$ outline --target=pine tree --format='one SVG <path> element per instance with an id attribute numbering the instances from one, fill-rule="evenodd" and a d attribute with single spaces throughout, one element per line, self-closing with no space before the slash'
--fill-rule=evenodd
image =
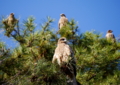
<path id="1" fill-rule="evenodd" d="M 25 21 L 23 22 L 23 26 L 19 25 L 20 21 L 13 29 L 11 33 L 9 33 L 10 37 L 13 37 L 19 44 L 19 46 L 14 49 L 7 49 L 7 48 L 4 43 L 0 42 L 0 84 L 4 84 L 11 85 L 9 84 L 18 85 L 66 85 L 66 76 L 60 70 L 59 66 L 56 64 L 52 64 L 52 59 L 56 45 L 57 45 L 57 40 L 59 39 L 59 35 L 61 37 L 65 37 L 68 39 L 69 43 L 73 50 L 75 55 L 77 68 L 77 80 L 83 85 L 119 85 L 120 83 L 120 79 L 119 64 L 120 54 L 119 50 L 120 48 L 120 44 L 119 42 L 113 43 L 108 41 L 104 38 L 100 37 L 102 36 L 101 34 L 97 34 L 93 32 L 86 32 L 82 34 L 78 34 L 78 27 L 75 21 L 74 20 L 70 20 L 67 25 L 67 26 L 61 29 L 56 34 L 55 32 L 51 30 L 51 25 L 54 20 L 49 17 L 47 17 L 47 21 L 42 25 L 39 31 L 36 31 L 36 26 L 34 22 L 36 20 L 32 17 L 30 17 Z M 0 24 L 0 29 L 4 29 L 6 34 L 7 33 L 8 33 L 3 23 Z"/>

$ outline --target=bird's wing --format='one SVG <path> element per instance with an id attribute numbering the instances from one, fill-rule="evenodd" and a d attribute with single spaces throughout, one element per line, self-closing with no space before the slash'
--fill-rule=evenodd
<path id="1" fill-rule="evenodd" d="M 68 21 L 68 19 L 66 17 L 65 20 L 66 24 Z"/>
<path id="2" fill-rule="evenodd" d="M 60 18 L 58 23 L 58 27 L 60 30 L 60 25 L 62 22 L 62 18 Z"/>
<path id="3" fill-rule="evenodd" d="M 65 45 L 64 53 L 65 51 L 67 55 L 70 56 L 71 54 L 71 49 L 69 45 Z"/>
<path id="4" fill-rule="evenodd" d="M 58 27 L 60 30 L 60 23 L 58 23 Z"/>
<path id="5" fill-rule="evenodd" d="M 54 63 L 57 58 L 56 54 L 57 56 L 57 50 L 59 49 L 56 48 L 53 56 L 52 63 Z"/>
<path id="6" fill-rule="evenodd" d="M 115 38 L 114 34 L 113 33 L 113 38 Z"/>
<path id="7" fill-rule="evenodd" d="M 58 46 L 55 50 L 55 52 L 53 56 L 52 63 L 54 63 L 57 59 L 57 62 L 60 66 L 61 64 L 61 55 L 59 51 L 59 50 Z"/>
<path id="8" fill-rule="evenodd" d="M 108 34 L 108 32 L 105 37 L 107 38 Z"/>
<path id="9" fill-rule="evenodd" d="M 54 63 L 56 59 L 56 55 L 54 54 L 53 56 L 52 63 Z"/>

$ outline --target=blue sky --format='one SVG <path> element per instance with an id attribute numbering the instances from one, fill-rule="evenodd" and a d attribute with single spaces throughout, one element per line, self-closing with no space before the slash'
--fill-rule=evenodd
<path id="1" fill-rule="evenodd" d="M 80 33 L 83 33 L 87 31 L 95 30 L 103 34 L 104 37 L 107 31 L 107 30 L 111 29 L 116 37 L 119 37 L 120 35 L 119 28 L 120 30 L 120 0 L 1 0 L 0 3 L 0 16 L 6 16 L 10 14 L 10 13 L 14 13 L 16 18 L 18 18 L 20 19 L 20 23 L 25 20 L 31 15 L 35 17 L 36 19 L 35 21 L 38 26 L 42 23 L 43 23 L 47 16 L 49 16 L 54 19 L 55 19 L 54 24 L 53 22 L 52 27 L 56 30 L 58 30 L 58 21 L 60 17 L 61 12 L 62 13 L 66 14 L 66 16 L 69 20 L 72 19 L 76 19 L 74 20 L 78 22 Z M 9 47 L 12 47 L 14 42 L 14 41 L 4 36 L 2 31 L 0 28 L 0 39 L 8 44 Z M 16 46 L 16 44 L 13 45 Z"/>

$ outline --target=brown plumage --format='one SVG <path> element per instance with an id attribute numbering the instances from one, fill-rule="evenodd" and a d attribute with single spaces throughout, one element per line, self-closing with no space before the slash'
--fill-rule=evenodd
<path id="1" fill-rule="evenodd" d="M 6 30 L 6 34 L 4 35 L 7 35 L 9 37 L 11 33 L 14 29 L 15 25 L 19 22 L 18 21 L 16 18 L 15 20 L 14 13 L 11 13 L 7 19 L 3 20 L 3 24 L 4 24 Z"/>
<path id="2" fill-rule="evenodd" d="M 57 45 L 56 49 L 55 50 L 55 51 L 52 62 L 54 63 L 56 59 L 59 65 L 60 65 L 64 62 L 68 63 L 69 59 L 74 59 L 73 53 L 70 47 L 67 43 L 67 41 L 65 37 L 63 37 L 59 39 Z"/>
<path id="3" fill-rule="evenodd" d="M 113 42 L 116 42 L 114 34 L 112 33 L 113 31 L 112 30 L 108 30 L 106 35 L 106 39 Z"/>
<path id="4" fill-rule="evenodd" d="M 15 25 L 13 24 L 17 21 L 16 20 L 13 13 L 11 13 L 8 18 L 8 25 L 10 26 Z"/>
<path id="5" fill-rule="evenodd" d="M 76 62 L 74 56 L 74 54 L 72 50 L 68 44 L 67 45 L 67 41 L 65 37 L 61 37 L 58 41 L 57 46 L 55 50 L 54 57 L 53 55 L 52 63 L 56 62 L 54 61 L 57 60 L 57 62 L 59 65 L 61 70 L 64 74 L 68 76 L 69 80 L 69 83 L 70 81 L 73 85 L 77 85 L 76 82 L 77 84 L 76 80 L 75 76 L 76 78 Z"/>
<path id="6" fill-rule="evenodd" d="M 67 19 L 65 14 L 61 14 L 60 16 L 61 16 L 59 20 L 58 27 L 60 29 L 64 27 L 64 25 L 65 27 L 68 21 L 68 19 Z"/>
<path id="7" fill-rule="evenodd" d="M 10 27 L 15 25 L 18 21 L 16 18 L 15 20 L 14 13 L 11 13 L 7 19 L 3 21 L 3 24 L 5 24 Z"/>

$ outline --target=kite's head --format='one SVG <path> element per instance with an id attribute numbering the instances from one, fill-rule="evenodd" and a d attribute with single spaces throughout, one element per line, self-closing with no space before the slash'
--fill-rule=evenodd
<path id="1" fill-rule="evenodd" d="M 61 43 L 67 43 L 67 39 L 65 37 L 61 37 L 58 41 L 59 45 Z"/>

